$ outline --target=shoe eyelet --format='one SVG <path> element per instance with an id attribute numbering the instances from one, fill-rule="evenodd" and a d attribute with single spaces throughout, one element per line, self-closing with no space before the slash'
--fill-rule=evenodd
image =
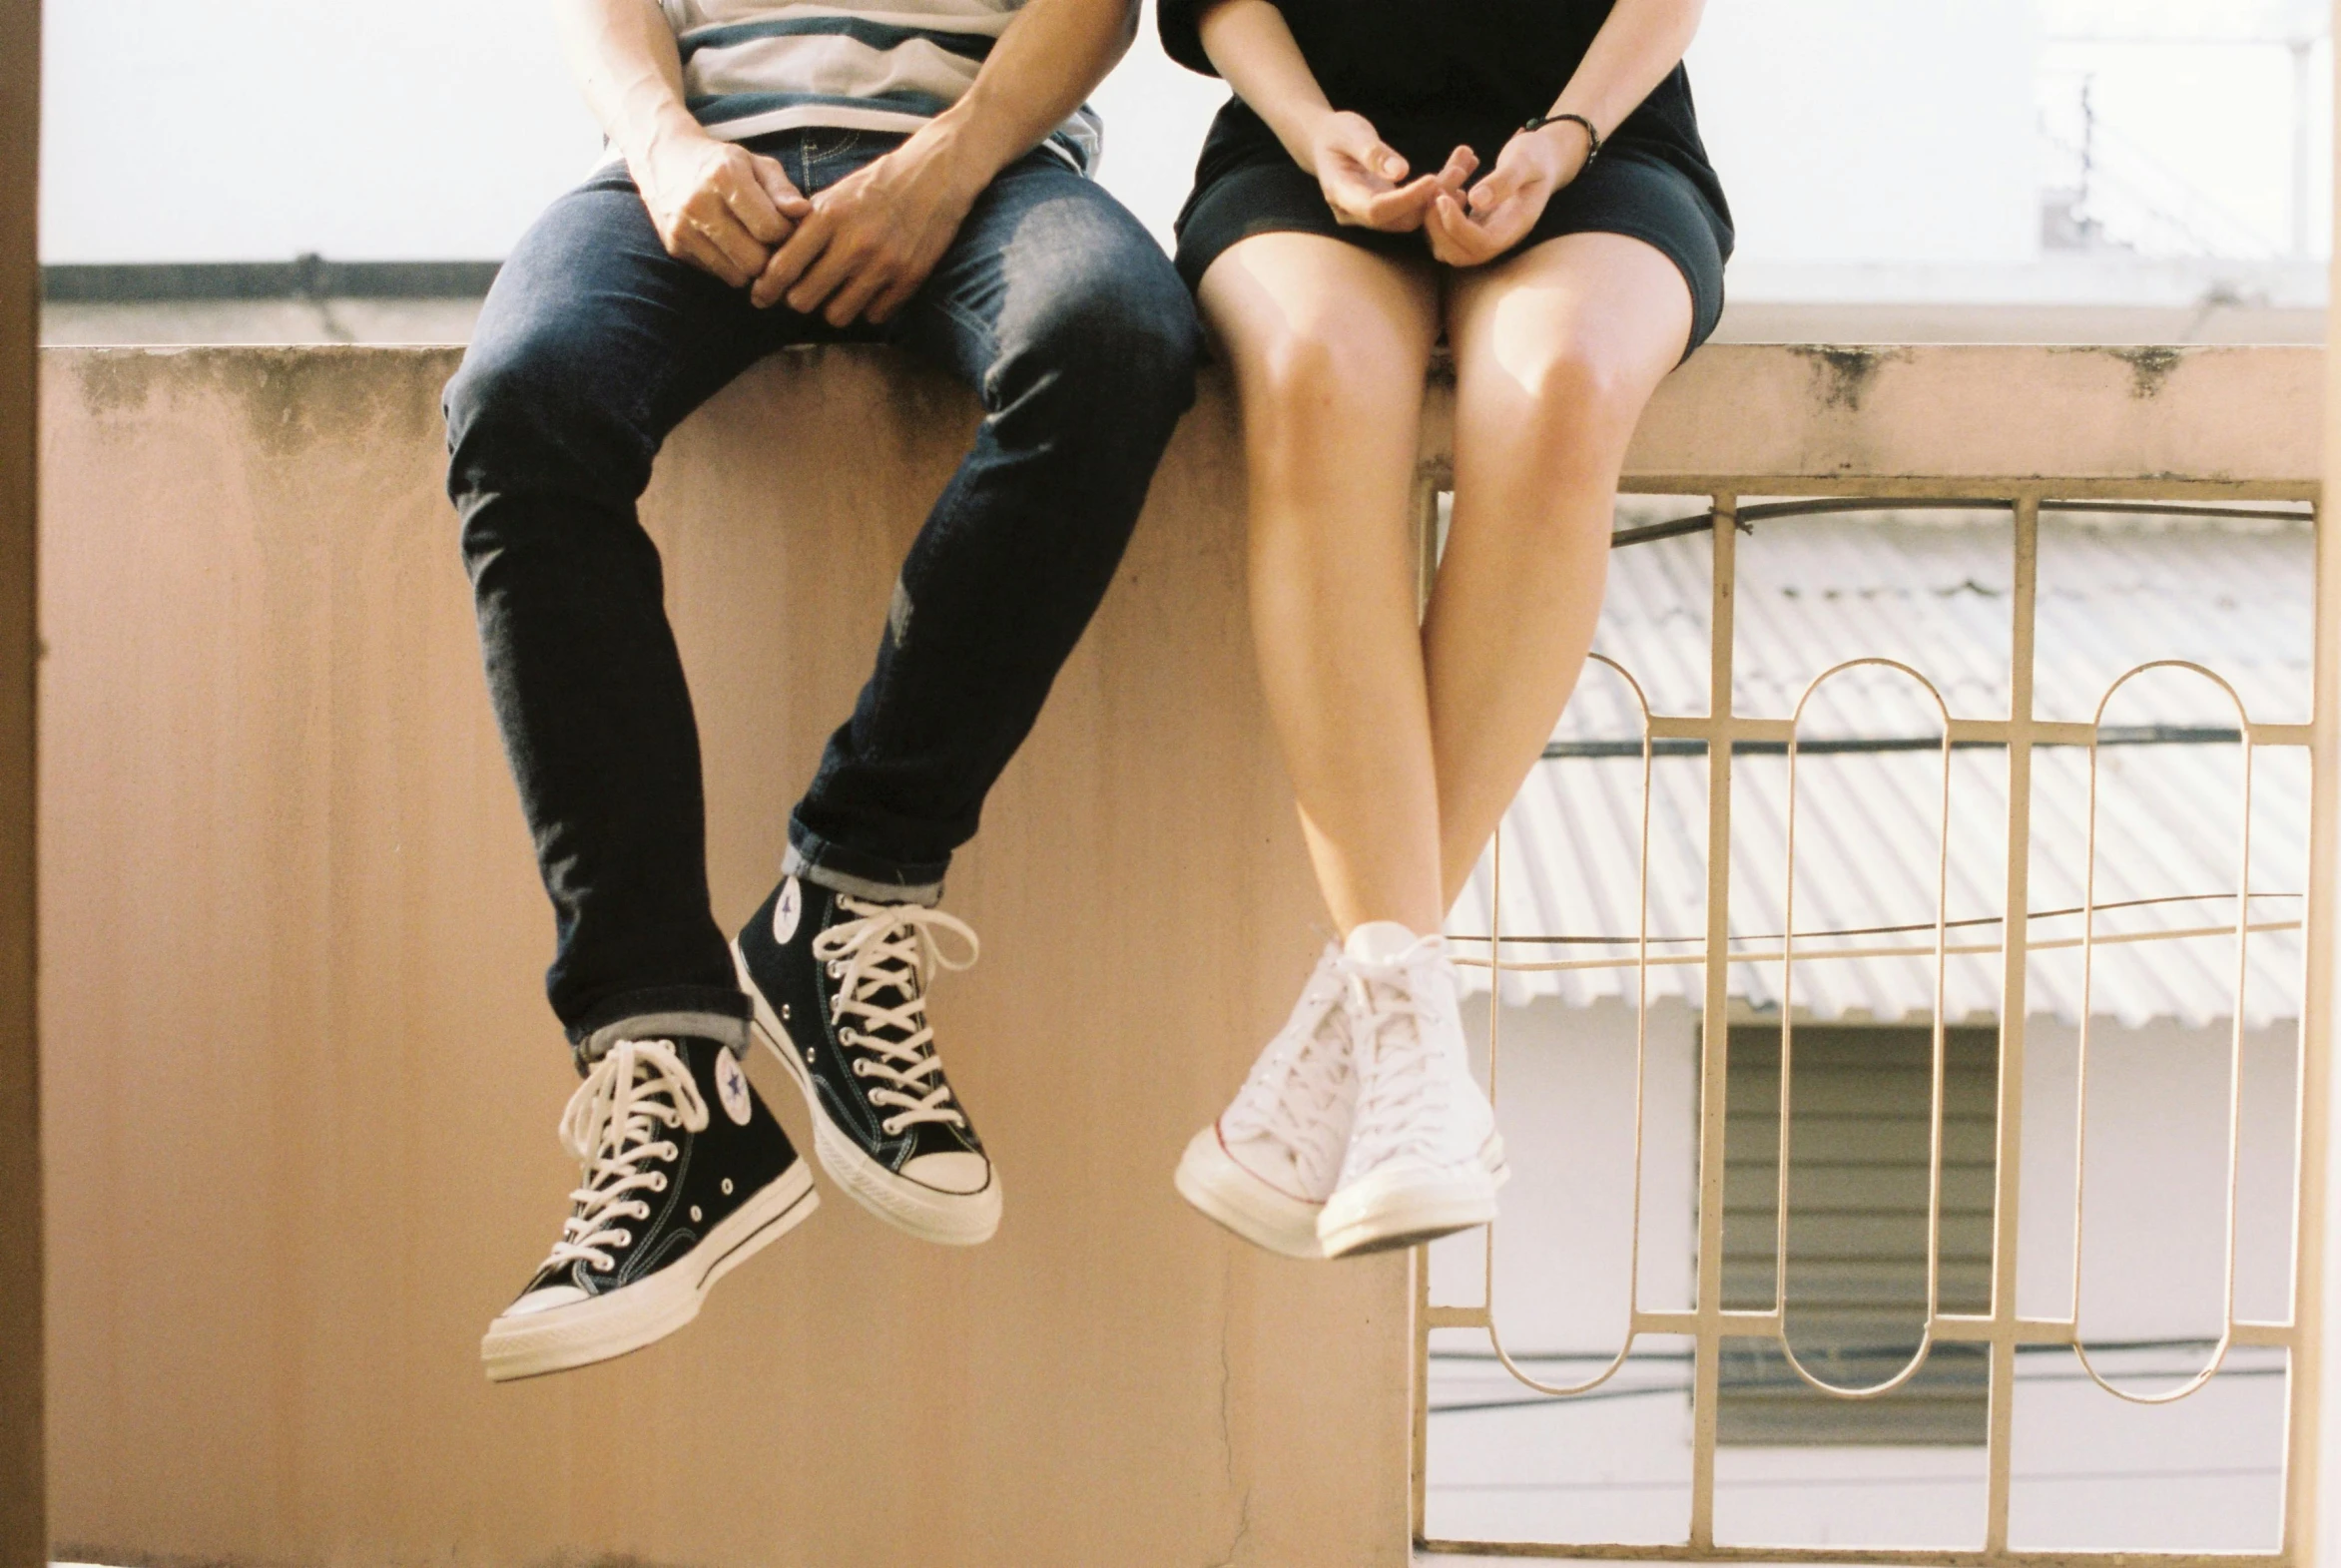
<path id="1" fill-rule="evenodd" d="M 861 1077 L 869 1076 L 869 1064 L 866 1059 L 856 1058 L 852 1063 L 850 1069 L 854 1076 Z"/>
<path id="2" fill-rule="evenodd" d="M 651 1191 L 662 1194 L 668 1187 L 668 1180 L 664 1173 L 652 1173 Z"/>
<path id="3" fill-rule="evenodd" d="M 732 1194 L 734 1190 L 734 1185 L 731 1179 L 727 1178 L 722 1180 L 721 1185 L 721 1191 L 727 1196 Z"/>
<path id="4" fill-rule="evenodd" d="M 690 1217 L 693 1223 L 700 1223 L 702 1219 L 702 1211 L 700 1206 L 691 1206 L 690 1213 Z"/>
<path id="5" fill-rule="evenodd" d="M 612 1245 L 621 1248 L 629 1247 L 633 1239 L 630 1232 L 621 1230 L 612 1237 Z"/>
<path id="6" fill-rule="evenodd" d="M 888 1118 L 883 1120 L 879 1123 L 882 1132 L 889 1137 L 898 1135 L 901 1130 L 900 1124 L 894 1119 Z"/>

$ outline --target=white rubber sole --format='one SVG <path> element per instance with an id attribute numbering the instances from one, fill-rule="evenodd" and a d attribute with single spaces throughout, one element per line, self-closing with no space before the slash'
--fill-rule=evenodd
<path id="1" fill-rule="evenodd" d="M 481 1341 L 481 1356 L 489 1380 L 502 1382 L 565 1370 L 617 1357 L 659 1340 L 693 1321 L 716 1282 L 811 1216 L 820 1204 L 807 1163 L 801 1159 L 709 1233 L 685 1260 L 610 1294 L 539 1312 L 495 1318 Z"/>
<path id="2" fill-rule="evenodd" d="M 1207 1218 L 1246 1241 L 1271 1252 L 1297 1259 L 1320 1261 L 1327 1256 L 1317 1228 L 1322 1206 L 1296 1199 L 1260 1179 L 1228 1155 L 1216 1122 L 1199 1131 L 1188 1145 L 1174 1175 L 1174 1186 L 1182 1198 Z"/>
<path id="3" fill-rule="evenodd" d="M 1320 1240 L 1327 1258 L 1354 1257 L 1421 1245 L 1468 1228 L 1489 1224 L 1496 1218 L 1495 1191 L 1509 1178 L 1500 1138 L 1491 1135 L 1479 1154 L 1480 1171 L 1431 1171 L 1418 1168 L 1378 1171 L 1339 1190 L 1328 1201 L 1318 1223 Z"/>
<path id="4" fill-rule="evenodd" d="M 988 1185 L 974 1194 L 948 1194 L 905 1178 L 874 1160 L 833 1124 L 821 1103 L 820 1093 L 788 1033 L 754 981 L 735 939 L 731 948 L 740 985 L 752 1001 L 756 1033 L 764 1045 L 783 1063 L 804 1099 L 814 1134 L 815 1152 L 825 1172 L 856 1201 L 879 1219 L 922 1240 L 944 1245 L 973 1246 L 991 1239 L 1001 1219 L 1001 1186 L 996 1165 L 990 1165 Z"/>

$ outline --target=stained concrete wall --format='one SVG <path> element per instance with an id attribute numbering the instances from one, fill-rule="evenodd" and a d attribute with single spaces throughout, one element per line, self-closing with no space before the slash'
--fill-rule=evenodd
<path id="1" fill-rule="evenodd" d="M 960 1254 L 903 1240 L 843 1201 L 725 1285 L 690 1330 L 625 1361 L 502 1389 L 479 1376 L 476 1336 L 540 1256 L 573 1176 L 552 1135 L 572 1075 L 536 988 L 551 931 L 485 702 L 440 471 L 442 350 L 51 351 L 44 371 L 43 1005 L 48 1021 L 52 1541 L 59 1556 L 108 1561 L 535 1563 L 616 1553 L 667 1564 L 1396 1565 L 1407 1552 L 1407 1262 L 1309 1267 L 1250 1253 L 1183 1209 L 1167 1183 L 1182 1141 L 1229 1093 L 1309 963 L 1318 909 L 1253 682 L 1240 583 L 1240 471 L 1228 398 L 1216 382 L 1181 431 L 1114 592 L 952 877 L 950 904 L 985 935 L 984 961 L 936 1000 L 954 1074 L 1004 1168 L 1008 1220 L 992 1245 Z M 684 426 L 647 503 L 705 736 L 717 912 L 742 918 L 776 874 L 786 810 L 865 671 L 897 560 L 974 418 L 956 388 L 877 351 L 824 350 L 769 359 Z M 1661 393 L 1632 460 L 1642 483 L 1688 487 L 1717 476 L 2175 475 L 2314 479 L 2319 369 L 2314 351 L 1747 350 L 1708 350 Z M 1445 394 L 1426 419 L 1425 459 L 1445 461 Z"/>
<path id="2" fill-rule="evenodd" d="M 551 928 L 487 708 L 441 474 L 437 395 L 450 353 L 193 353 L 54 357 L 49 361 L 46 835 L 53 1059 L 54 1541 L 74 1559 L 519 1563 L 612 1551 L 670 1563 L 1038 1565 L 1399 1562 L 1405 1549 L 1405 1260 L 1310 1270 L 1240 1250 L 1178 1204 L 1167 1178 L 1186 1134 L 1211 1116 L 1308 967 L 1315 909 L 1284 786 L 1252 691 L 1238 575 L 1237 475 L 1219 404 L 1190 421 L 1114 597 L 951 878 L 950 905 L 986 938 L 982 963 L 935 1003 L 954 1077 L 1003 1167 L 1007 1220 L 992 1245 L 964 1253 L 905 1240 L 834 1193 L 811 1225 L 728 1281 L 690 1330 L 623 1362 L 499 1389 L 480 1376 L 476 1337 L 542 1256 L 576 1175 L 552 1134 L 574 1078 L 538 988 Z M 648 504 L 706 740 L 714 900 L 726 921 L 744 918 L 778 872 L 787 809 L 866 672 L 898 558 L 972 423 L 956 389 L 871 356 L 831 352 L 768 361 L 678 436 Z M 804 1121 L 783 1080 L 753 1068 L 794 1135 Z"/>

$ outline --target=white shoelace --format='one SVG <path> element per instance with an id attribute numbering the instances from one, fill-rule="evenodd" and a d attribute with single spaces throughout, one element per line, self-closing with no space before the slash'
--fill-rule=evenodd
<path id="1" fill-rule="evenodd" d="M 1342 1002 L 1347 962 L 1334 953 L 1313 975 L 1288 1023 L 1257 1061 L 1222 1122 L 1223 1133 L 1235 1138 L 1267 1137 L 1290 1151 L 1297 1172 L 1310 1187 L 1329 1191 L 1345 1152 L 1349 1127 L 1339 1113 L 1353 1074 L 1352 1050 Z"/>
<path id="2" fill-rule="evenodd" d="M 640 1194 L 663 1192 L 669 1180 L 663 1172 L 641 1170 L 643 1160 L 677 1160 L 680 1148 L 667 1134 L 679 1127 L 696 1134 L 709 1124 L 709 1111 L 688 1066 L 671 1040 L 617 1042 L 597 1063 L 567 1105 L 559 1131 L 564 1145 L 583 1165 L 582 1185 L 570 1195 L 575 1207 L 545 1266 L 550 1269 L 585 1260 L 604 1273 L 614 1265 L 610 1249 L 627 1247 L 634 1238 L 617 1221 L 648 1218 L 653 1210 Z"/>
<path id="3" fill-rule="evenodd" d="M 1390 961 L 1375 963 L 1345 958 L 1343 968 L 1355 1003 L 1351 1025 L 1361 1085 L 1345 1170 L 1360 1173 L 1402 1156 L 1415 1155 L 1438 1161 L 1454 1157 L 1443 1145 L 1449 1139 L 1456 1084 L 1466 1070 L 1439 1043 L 1452 984 L 1443 984 L 1444 942 L 1429 935 Z"/>
<path id="4" fill-rule="evenodd" d="M 950 1086 L 939 1079 L 941 1066 L 924 1011 L 925 978 L 936 968 L 955 971 L 971 968 L 980 953 L 976 934 L 961 920 L 925 905 L 870 902 L 841 893 L 837 904 L 858 918 L 841 921 L 818 934 L 811 950 L 839 983 L 831 1012 L 843 1043 L 877 1052 L 883 1060 L 862 1057 L 855 1061 L 856 1075 L 882 1080 L 867 1092 L 872 1106 L 894 1108 L 879 1124 L 888 1137 L 922 1121 L 964 1127 L 967 1118 L 950 1103 Z M 966 957 L 955 960 L 945 953 L 934 935 L 941 930 L 966 943 Z M 899 1000 L 891 1007 L 878 1002 L 878 993 L 890 988 Z"/>

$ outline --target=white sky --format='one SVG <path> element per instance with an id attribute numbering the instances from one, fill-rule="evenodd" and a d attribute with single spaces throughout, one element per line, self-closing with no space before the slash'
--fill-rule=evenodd
<path id="1" fill-rule="evenodd" d="M 558 62 L 542 0 L 397 0 L 392 5 L 280 0 L 50 0 L 47 15 L 42 253 L 52 262 L 283 259 L 308 250 L 342 260 L 500 258 L 534 214 L 596 161 L 599 139 Z M 2276 246 L 2291 234 L 2293 68 L 2282 47 L 2060 43 L 2069 32 L 2270 37 L 2321 19 L 2321 0 L 1713 0 L 1691 64 L 1709 143 L 1740 214 L 1743 259 L 1776 261 L 2024 261 L 2038 243 L 2037 97 L 2075 102 L 2081 74 L 2093 73 L 2100 121 L 2127 148 Z M 1094 99 L 1109 123 L 1105 183 L 1164 236 L 1185 191 L 1203 128 L 1224 90 L 1169 64 L 1154 44 L 1150 16 L 1136 49 Z M 2315 56 L 2315 229 L 2327 226 L 2327 55 Z"/>

